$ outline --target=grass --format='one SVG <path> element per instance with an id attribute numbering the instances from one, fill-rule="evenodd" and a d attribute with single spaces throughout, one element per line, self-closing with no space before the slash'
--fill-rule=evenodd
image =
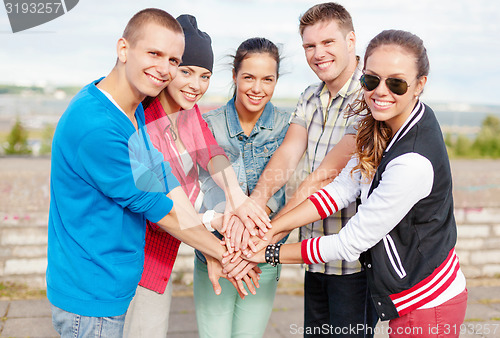
<path id="1" fill-rule="evenodd" d="M 7 282 L 2 282 L 0 285 L 0 300 L 17 300 L 24 299 L 22 300 L 29 299 L 41 299 L 46 298 L 46 293 L 45 289 L 37 289 L 31 288 L 24 284 L 15 283 Z"/>

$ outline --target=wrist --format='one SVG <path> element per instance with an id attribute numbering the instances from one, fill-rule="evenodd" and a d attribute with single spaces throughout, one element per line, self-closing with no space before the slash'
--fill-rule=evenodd
<path id="1" fill-rule="evenodd" d="M 279 256 L 282 243 L 278 243 L 280 244 L 270 244 L 266 247 L 265 252 L 265 262 L 269 264 L 274 267 L 281 263 L 280 262 Z"/>
<path id="2" fill-rule="evenodd" d="M 215 230 L 212 226 L 212 222 L 214 218 L 215 214 L 215 211 L 213 210 L 207 210 L 203 215 L 202 220 L 203 224 L 207 230 L 211 232 L 215 231 Z"/>

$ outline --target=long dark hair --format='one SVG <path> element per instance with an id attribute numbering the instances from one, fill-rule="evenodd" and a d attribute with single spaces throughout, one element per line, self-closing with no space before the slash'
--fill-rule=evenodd
<path id="1" fill-rule="evenodd" d="M 353 168 L 353 171 L 359 169 L 364 177 L 371 178 L 374 174 L 382 158 L 384 151 L 392 136 L 392 130 L 385 122 L 375 120 L 372 115 L 364 99 L 359 99 L 351 107 L 351 115 L 357 114 L 363 116 L 359 124 L 356 140 L 356 155 L 358 156 L 359 162 L 357 166 Z M 409 32 L 400 30 L 384 30 L 372 39 L 369 43 L 366 50 L 364 58 L 364 62 L 365 68 L 368 59 L 378 47 L 386 45 L 395 45 L 401 47 L 414 56 L 416 61 L 417 71 L 417 79 L 421 77 L 429 74 L 430 67 L 426 49 L 422 40 L 417 36 Z"/>

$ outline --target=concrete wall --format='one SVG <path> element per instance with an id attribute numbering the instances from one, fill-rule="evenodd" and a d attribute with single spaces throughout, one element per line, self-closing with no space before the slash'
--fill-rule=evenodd
<path id="1" fill-rule="evenodd" d="M 47 242 L 47 230 L 49 199 L 49 184 L 50 162 L 48 158 L 0 158 L 0 282 L 11 282 L 24 283 L 33 287 L 45 288 L 45 277 Z M 454 180 L 455 214 L 458 226 L 458 237 L 457 250 L 463 271 L 468 278 L 479 277 L 492 277 L 500 275 L 500 161 L 452 161 Z M 192 282 L 193 251 L 190 247 L 182 245 L 174 270 L 173 280 L 188 283 Z M 302 282 L 301 266 L 283 266 L 281 278 Z M 289 241 L 296 241 L 296 231 Z"/>

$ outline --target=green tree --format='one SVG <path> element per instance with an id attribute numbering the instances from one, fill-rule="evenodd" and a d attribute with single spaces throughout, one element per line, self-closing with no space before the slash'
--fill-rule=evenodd
<path id="1" fill-rule="evenodd" d="M 31 154 L 31 151 L 28 146 L 28 133 L 21 123 L 18 117 L 15 123 L 10 132 L 7 138 L 7 145 L 4 149 L 6 154 L 10 155 L 15 154 Z"/>
<path id="2" fill-rule="evenodd" d="M 454 155 L 458 156 L 459 157 L 469 157 L 471 154 L 472 142 L 466 135 L 460 134 L 457 138 L 455 143 L 454 150 Z"/>
<path id="3" fill-rule="evenodd" d="M 488 115 L 482 123 L 480 131 L 477 137 L 472 146 L 473 149 L 482 157 L 496 158 L 500 157 L 500 119 L 497 117 L 492 115 Z"/>

